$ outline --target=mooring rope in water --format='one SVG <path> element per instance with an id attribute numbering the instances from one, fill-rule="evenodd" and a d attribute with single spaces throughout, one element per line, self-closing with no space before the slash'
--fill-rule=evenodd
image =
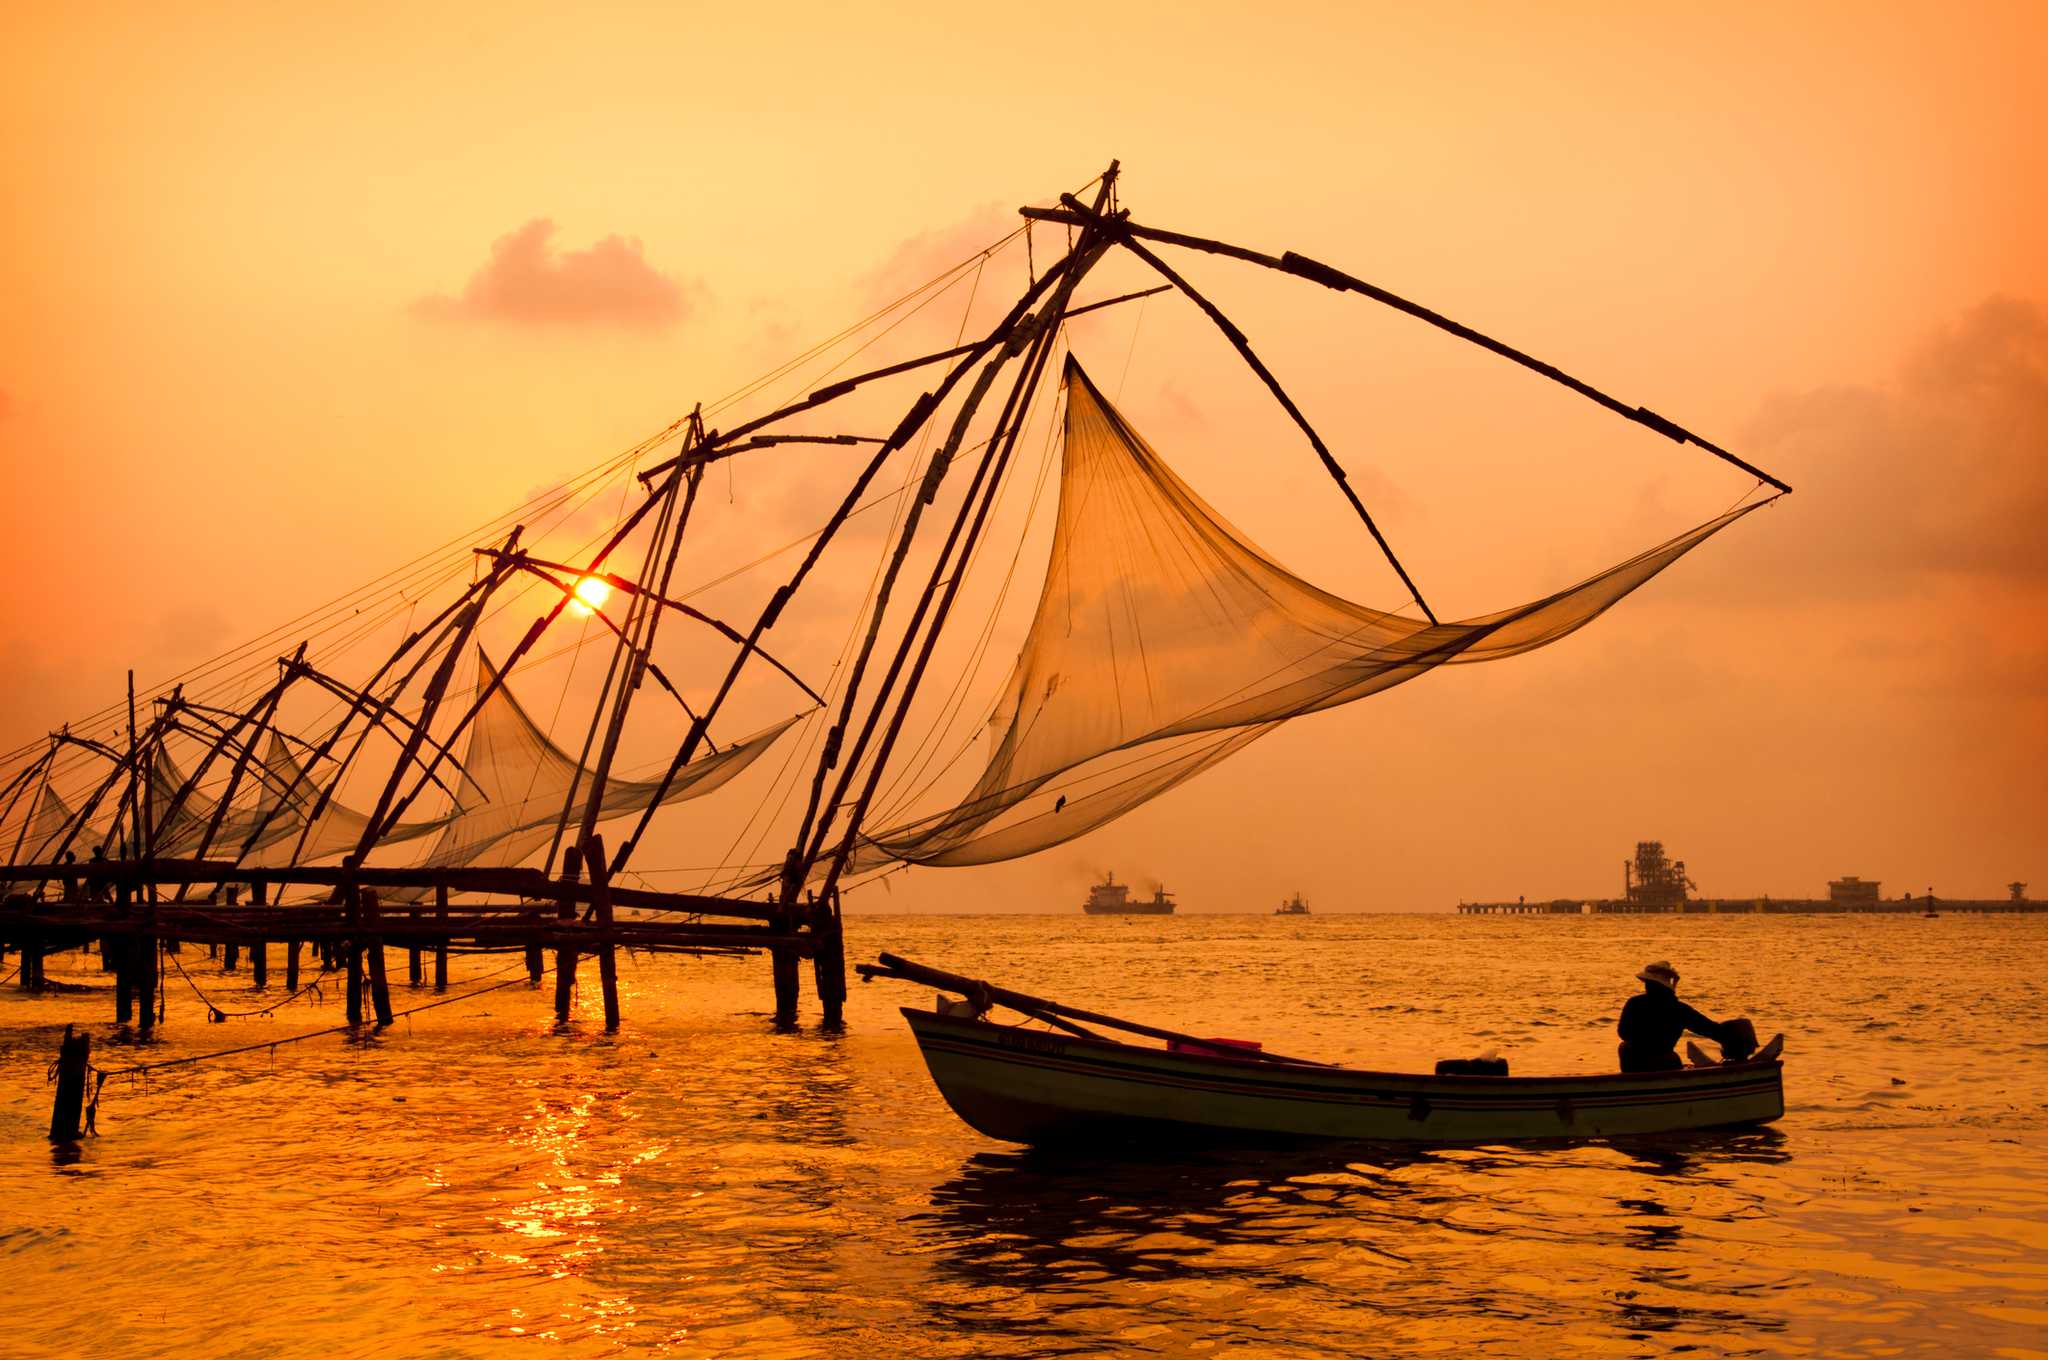
<path id="1" fill-rule="evenodd" d="M 185 1057 L 112 1069 L 90 1066 L 89 1071 L 96 1078 L 92 1104 L 97 1105 L 99 1087 L 111 1077 L 136 1077 L 160 1070 L 270 1049 L 314 1038 L 352 1031 L 362 1027 L 345 1023 L 314 1031 Z M 525 978 L 507 978 L 456 996 L 442 998 L 394 1013 L 393 1020 L 469 1000 L 487 993 L 522 983 Z M 526 966 L 522 960 L 485 977 L 496 977 Z"/>
<path id="2" fill-rule="evenodd" d="M 193 993 L 207 1006 L 209 1023 L 222 1023 L 231 1018 L 246 1018 L 256 1016 L 270 1016 L 278 1009 L 288 1005 L 309 993 L 315 993 L 318 1000 L 326 975 L 323 971 L 310 982 L 271 1005 L 249 1010 L 230 1011 L 220 1006 L 200 988 L 184 968 L 180 959 L 166 950 L 163 955 L 169 958 Z"/>

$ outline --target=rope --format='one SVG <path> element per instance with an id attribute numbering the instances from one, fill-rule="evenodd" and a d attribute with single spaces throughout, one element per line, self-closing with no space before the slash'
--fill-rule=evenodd
<path id="1" fill-rule="evenodd" d="M 169 958 L 193 993 L 207 1006 L 209 1023 L 222 1023 L 229 1018 L 246 1018 L 254 1016 L 270 1016 L 278 1009 L 289 1004 L 310 993 L 319 993 L 325 976 L 316 976 L 314 980 L 272 1005 L 250 1010 L 230 1011 L 221 1007 L 202 991 L 184 968 L 181 959 L 165 950 L 165 956 Z"/>
<path id="2" fill-rule="evenodd" d="M 141 1064 L 115 1069 L 90 1068 L 101 1083 L 112 1077 L 136 1077 L 156 1071 L 269 1049 L 316 1038 L 351 1031 L 361 1027 L 344 1023 L 314 1031 L 156 1063 Z M 469 1000 L 487 993 L 522 983 L 524 978 L 512 978 L 477 988 L 460 996 L 448 997 L 393 1013 L 393 1020 Z M 494 977 L 525 967 L 523 959 L 486 977 Z"/>

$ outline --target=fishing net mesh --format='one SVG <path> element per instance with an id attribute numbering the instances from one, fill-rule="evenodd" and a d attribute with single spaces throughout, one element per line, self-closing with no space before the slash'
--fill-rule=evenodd
<path id="1" fill-rule="evenodd" d="M 574 787 L 577 802 L 570 819 L 577 820 L 594 782 L 577 760 L 556 746 L 503 685 L 484 704 L 469 729 L 456 796 L 457 811 L 439 825 L 439 835 L 421 862 L 429 867 L 500 867 L 518 864 L 551 841 Z M 666 805 L 708 795 L 741 773 L 799 718 L 793 716 L 722 749 L 700 753 L 676 775 L 659 801 Z M 660 782 L 613 778 L 607 779 L 599 814 L 601 820 L 638 813 L 654 803 Z M 498 672 L 490 661 L 479 654 L 478 694 L 488 688 Z"/>
<path id="2" fill-rule="evenodd" d="M 1182 482 L 1070 359 L 1067 366 L 1064 458 L 1049 571 L 1030 628 L 989 726 L 987 766 L 958 806 L 865 837 L 851 866 L 856 873 L 899 862 L 956 867 L 1016 858 L 1073 839 L 1120 816 L 1224 759 L 1288 719 L 1364 698 L 1442 666 L 1496 660 L 1543 646 L 1580 628 L 1756 504 L 1738 508 L 1562 591 L 1500 613 L 1434 625 L 1346 600 L 1305 582 L 1276 563 Z"/>

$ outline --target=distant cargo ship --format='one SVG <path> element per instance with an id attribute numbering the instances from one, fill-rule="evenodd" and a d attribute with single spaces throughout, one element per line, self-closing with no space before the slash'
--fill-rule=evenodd
<path id="1" fill-rule="evenodd" d="M 1129 897 L 1129 885 L 1117 883 L 1112 873 L 1106 875 L 1104 882 L 1092 886 L 1082 908 L 1086 914 L 1173 914 L 1176 905 L 1171 895 L 1162 887 L 1156 888 L 1151 898 L 1134 900 Z"/>
<path id="2" fill-rule="evenodd" d="M 1309 909 L 1302 895 L 1298 892 L 1291 898 L 1275 908 L 1275 915 L 1304 915 L 1309 914 Z"/>

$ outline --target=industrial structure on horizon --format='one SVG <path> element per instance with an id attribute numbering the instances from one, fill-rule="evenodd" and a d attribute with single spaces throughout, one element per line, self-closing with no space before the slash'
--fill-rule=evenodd
<path id="1" fill-rule="evenodd" d="M 1534 901 L 1458 903 L 1461 914 L 1514 914 L 1565 915 L 1631 913 L 1871 913 L 1937 915 L 1941 912 L 2048 912 L 2048 903 L 2027 898 L 2025 881 L 2009 882 L 2007 899 L 1939 899 L 1931 888 L 1920 898 L 1909 892 L 1896 899 L 1882 899 L 1880 882 L 1849 874 L 1830 881 L 1826 899 L 1706 898 L 1694 896 L 1697 886 L 1687 875 L 1685 861 L 1669 859 L 1662 841 L 1638 841 L 1633 859 L 1623 861 L 1623 896 L 1615 899 L 1555 899 Z"/>

